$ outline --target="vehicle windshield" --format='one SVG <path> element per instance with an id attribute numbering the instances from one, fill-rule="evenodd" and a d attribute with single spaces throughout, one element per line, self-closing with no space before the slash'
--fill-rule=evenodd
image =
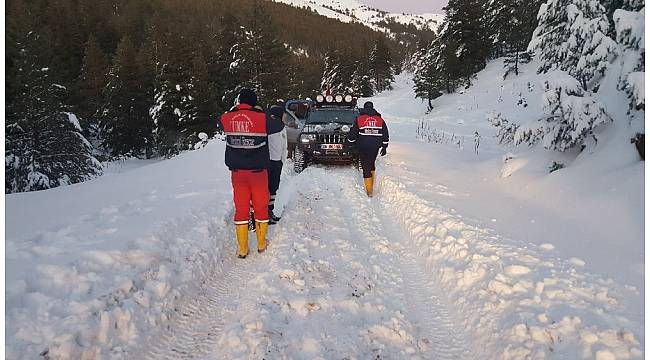
<path id="1" fill-rule="evenodd" d="M 309 103 L 305 101 L 290 101 L 287 105 L 286 109 L 292 113 L 293 115 L 299 119 L 303 120 L 307 117 L 309 108 Z"/>
<path id="2" fill-rule="evenodd" d="M 338 123 L 352 125 L 358 114 L 358 111 L 351 109 L 328 109 L 326 110 L 315 110 L 311 112 L 307 120 L 307 124 L 317 124 Z"/>

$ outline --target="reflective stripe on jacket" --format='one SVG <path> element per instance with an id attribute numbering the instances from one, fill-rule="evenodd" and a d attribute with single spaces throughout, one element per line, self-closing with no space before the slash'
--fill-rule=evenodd
<path id="1" fill-rule="evenodd" d="M 221 116 L 222 127 L 226 135 L 226 145 L 225 162 L 229 169 L 234 170 L 244 170 L 267 169 L 269 162 L 268 135 L 267 128 L 267 117 L 263 110 L 256 109 L 247 104 L 241 104 L 236 106 L 233 111 L 226 113 Z"/>
<path id="2" fill-rule="evenodd" d="M 356 119 L 348 136 L 348 141 L 357 144 L 358 148 L 378 148 L 384 146 L 388 146 L 389 140 L 389 135 L 387 126 L 380 114 L 375 111 L 368 113 L 362 111 L 360 115 Z"/>

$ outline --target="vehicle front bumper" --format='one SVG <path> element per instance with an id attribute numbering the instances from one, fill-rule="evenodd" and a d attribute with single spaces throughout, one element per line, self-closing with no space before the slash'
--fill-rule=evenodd
<path id="1" fill-rule="evenodd" d="M 330 150 L 321 149 L 321 144 L 303 144 L 298 145 L 304 153 L 304 154 L 314 161 L 320 162 L 335 163 L 339 162 L 344 163 L 348 163 L 352 161 L 356 158 L 356 152 L 352 151 L 352 149 L 345 147 L 342 149 L 328 149 Z"/>

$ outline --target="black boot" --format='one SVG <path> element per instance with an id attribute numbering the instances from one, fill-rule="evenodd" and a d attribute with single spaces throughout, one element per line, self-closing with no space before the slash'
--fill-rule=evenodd
<path id="1" fill-rule="evenodd" d="M 271 225 L 276 224 L 279 220 L 280 222 L 281 217 L 277 217 L 273 212 L 274 211 L 269 211 L 269 225 Z"/>

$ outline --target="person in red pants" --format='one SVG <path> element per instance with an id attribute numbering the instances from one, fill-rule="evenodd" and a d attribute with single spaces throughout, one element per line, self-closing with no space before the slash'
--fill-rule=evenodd
<path id="1" fill-rule="evenodd" d="M 231 173 L 235 211 L 234 217 L 238 247 L 238 258 L 244 258 L 249 254 L 248 243 L 248 225 L 250 205 L 252 203 L 254 212 L 258 252 L 266 251 L 267 244 L 266 237 L 269 219 L 268 212 L 269 197 L 268 178 L 268 169 L 270 161 L 268 142 L 268 120 L 264 111 L 256 107 L 257 103 L 257 97 L 254 91 L 249 89 L 242 89 L 238 96 L 237 104 L 231 111 L 221 115 L 221 123 L 226 136 L 225 162 Z"/>

